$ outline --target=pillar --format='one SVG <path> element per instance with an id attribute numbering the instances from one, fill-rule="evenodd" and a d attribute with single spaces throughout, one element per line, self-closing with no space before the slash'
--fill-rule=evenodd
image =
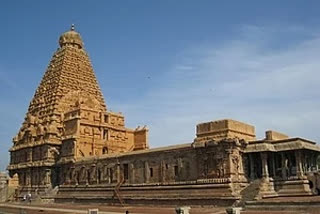
<path id="1" fill-rule="evenodd" d="M 51 170 L 50 169 L 46 169 L 45 172 L 45 185 L 47 185 L 51 184 Z"/>
<path id="2" fill-rule="evenodd" d="M 303 175 L 302 163 L 301 156 L 301 151 L 299 150 L 295 150 L 296 166 L 297 175 L 298 177 L 302 177 Z"/>
<path id="3" fill-rule="evenodd" d="M 165 164 L 164 160 L 161 160 L 160 165 L 160 182 L 165 182 Z"/>
<path id="4" fill-rule="evenodd" d="M 121 174 L 120 163 L 117 163 L 116 169 L 117 171 L 117 182 L 119 183 L 121 180 Z"/>
<path id="5" fill-rule="evenodd" d="M 234 173 L 232 161 L 232 149 L 226 149 L 225 151 L 228 157 L 227 162 L 227 171 L 226 169 L 227 176 L 231 178 Z"/>
<path id="6" fill-rule="evenodd" d="M 133 184 L 135 181 L 135 177 L 134 166 L 131 162 L 128 167 L 129 167 L 128 174 L 129 172 L 129 183 Z"/>
<path id="7" fill-rule="evenodd" d="M 268 166 L 268 160 L 267 162 L 268 154 L 264 152 L 262 153 L 260 153 L 262 164 L 262 176 L 263 178 L 267 178 L 269 177 Z"/>
<path id="8" fill-rule="evenodd" d="M 180 158 L 177 159 L 178 172 L 178 176 L 176 176 L 176 179 L 180 180 L 181 178 L 182 172 L 181 174 L 183 165 L 182 163 L 182 159 Z M 207 163 L 208 167 L 207 170 L 208 174 L 210 169 L 209 168 L 209 163 Z"/>
<path id="9" fill-rule="evenodd" d="M 274 178 L 276 175 L 276 170 L 275 157 L 275 153 L 272 153 L 272 157 L 271 161 L 272 165 L 272 172 Z"/>
<path id="10" fill-rule="evenodd" d="M 107 177 L 109 185 L 111 182 L 112 184 L 113 177 L 112 168 L 107 168 Z"/>
<path id="11" fill-rule="evenodd" d="M 313 165 L 312 167 L 315 171 L 316 169 L 316 164 L 317 166 L 316 159 L 316 154 L 317 153 L 313 152 L 313 161 L 312 165 Z"/>
<path id="12" fill-rule="evenodd" d="M 281 153 L 281 167 L 282 175 L 282 179 L 286 179 L 287 178 L 286 167 L 287 169 L 286 163 L 287 165 L 286 159 L 284 153 Z"/>
<path id="13" fill-rule="evenodd" d="M 32 162 L 33 158 L 32 157 L 32 149 L 28 149 L 27 152 L 28 150 L 28 160 L 26 161 L 31 162 Z"/>
<path id="14" fill-rule="evenodd" d="M 253 157 L 253 154 L 249 154 L 250 168 L 250 179 L 253 180 L 255 179 L 254 165 L 254 161 L 252 155 Z"/>
<path id="15" fill-rule="evenodd" d="M 72 168 L 71 166 L 71 182 L 72 184 L 76 184 L 76 173 L 74 165 Z"/>
<path id="16" fill-rule="evenodd" d="M 29 169 L 31 168 L 27 169 L 26 176 L 26 186 L 31 186 L 31 169 Z"/>
<path id="17" fill-rule="evenodd" d="M 145 161 L 144 166 L 144 173 L 145 183 L 148 183 L 149 182 L 149 178 L 150 177 L 149 173 L 150 175 L 149 170 L 149 165 L 147 161 Z"/>

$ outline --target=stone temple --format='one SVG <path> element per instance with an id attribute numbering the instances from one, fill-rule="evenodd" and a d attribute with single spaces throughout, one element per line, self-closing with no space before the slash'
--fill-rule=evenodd
<path id="1" fill-rule="evenodd" d="M 298 137 L 292 138 L 274 131 L 267 131 L 264 139 L 257 140 L 254 126 L 228 119 L 201 123 L 196 126 L 196 137 L 188 143 L 161 148 L 149 149 L 148 142 L 148 131 L 147 127 L 131 129 L 126 127 L 123 114 L 108 111 L 89 58 L 80 35 L 73 27 L 59 37 L 59 49 L 54 53 L 42 80 L 31 101 L 23 123 L 17 134 L 13 139 L 13 145 L 10 150 L 9 176 L 18 176 L 17 198 L 27 193 L 31 193 L 42 200 L 61 202 L 79 202 L 159 204 L 231 204 L 256 198 L 314 195 L 319 193 L 317 178 L 313 172 L 318 170 L 320 147 L 314 142 Z"/>

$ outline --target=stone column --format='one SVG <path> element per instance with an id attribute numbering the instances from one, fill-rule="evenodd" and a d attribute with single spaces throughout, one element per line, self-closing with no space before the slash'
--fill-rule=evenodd
<path id="1" fill-rule="evenodd" d="M 301 157 L 301 152 L 300 150 L 296 150 L 295 152 L 296 164 L 296 169 L 297 175 L 299 178 L 303 176 L 302 164 Z"/>
<path id="2" fill-rule="evenodd" d="M 70 177 L 71 181 L 71 184 L 76 184 L 76 176 L 75 167 L 73 167 L 75 166 L 71 167 L 71 179 Z"/>
<path id="3" fill-rule="evenodd" d="M 316 162 L 316 153 L 313 152 L 313 156 L 312 154 L 313 159 L 311 160 L 313 160 L 312 165 L 312 169 L 314 169 L 315 171 L 317 163 Z"/>
<path id="4" fill-rule="evenodd" d="M 134 166 L 131 162 L 128 167 L 129 167 L 129 171 L 128 169 L 129 173 L 129 183 L 132 184 L 134 183 L 135 179 L 135 177 Z"/>
<path id="5" fill-rule="evenodd" d="M 182 173 L 181 173 L 183 165 L 182 163 L 182 159 L 180 158 L 177 159 L 178 172 L 178 176 L 176 176 L 176 180 L 177 178 L 179 182 L 180 178 L 181 180 L 181 177 Z M 209 169 L 208 170 L 207 168 L 207 172 L 209 172 Z M 208 163 L 208 168 L 209 168 L 209 164 Z"/>
<path id="6" fill-rule="evenodd" d="M 268 154 L 264 152 L 263 153 L 259 153 L 261 154 L 262 168 L 262 177 L 265 178 L 269 178 L 268 165 L 268 160 L 267 162 Z"/>
<path id="7" fill-rule="evenodd" d="M 255 179 L 254 168 L 254 161 L 252 155 L 254 154 L 249 154 L 250 168 L 250 179 L 253 180 Z"/>
<path id="8" fill-rule="evenodd" d="M 164 160 L 161 160 L 160 165 L 160 182 L 165 182 L 165 164 Z"/>
<path id="9" fill-rule="evenodd" d="M 31 168 L 27 169 L 26 176 L 26 186 L 31 186 L 31 169 L 29 169 Z"/>
<path id="10" fill-rule="evenodd" d="M 51 183 L 51 170 L 50 169 L 46 169 L 45 172 L 45 185 L 50 185 Z"/>
<path id="11" fill-rule="evenodd" d="M 284 153 L 281 153 L 281 164 L 282 174 L 282 178 L 285 179 L 287 178 L 286 167 L 287 167 L 286 164 L 286 159 Z"/>
<path id="12" fill-rule="evenodd" d="M 145 183 L 149 183 L 149 178 L 150 176 L 149 173 L 150 175 L 149 170 L 149 165 L 147 161 L 145 161 L 144 166 L 144 173 Z"/>
<path id="13" fill-rule="evenodd" d="M 121 172 L 120 163 L 117 163 L 116 169 L 117 171 L 117 182 L 120 182 L 121 178 Z"/>
<path id="14" fill-rule="evenodd" d="M 112 174 L 111 171 L 112 169 L 108 167 L 107 170 L 107 183 L 109 183 L 109 185 L 112 181 L 112 176 L 111 178 Z"/>
<path id="15" fill-rule="evenodd" d="M 272 153 L 272 157 L 271 161 L 272 163 L 272 167 L 273 177 L 277 176 L 276 175 L 276 170 L 275 159 L 275 155 L 276 154 Z"/>
<path id="16" fill-rule="evenodd" d="M 232 161 L 232 149 L 226 149 L 225 151 L 227 154 L 228 159 L 227 160 L 227 168 L 226 172 L 228 177 L 232 178 L 234 173 L 234 171 Z"/>

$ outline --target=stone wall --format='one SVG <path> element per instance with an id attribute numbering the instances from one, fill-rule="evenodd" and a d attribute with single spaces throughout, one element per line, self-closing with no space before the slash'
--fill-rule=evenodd
<path id="1" fill-rule="evenodd" d="M 106 200 L 111 200 L 114 196 L 113 194 L 118 186 L 121 197 L 127 200 L 141 200 L 171 199 L 179 198 L 189 200 L 196 198 L 211 198 L 236 200 L 242 187 L 246 184 L 246 180 L 243 169 L 242 150 L 244 146 L 244 142 L 234 139 L 232 140 L 223 140 L 213 144 L 208 144 L 202 147 L 195 147 L 194 144 L 186 144 L 144 151 L 138 151 L 115 155 L 107 155 L 96 158 L 86 158 L 79 160 L 73 164 L 62 164 L 60 170 L 60 187 L 57 199 L 63 199 L 81 198 L 91 196 L 93 201 L 97 194 Z"/>

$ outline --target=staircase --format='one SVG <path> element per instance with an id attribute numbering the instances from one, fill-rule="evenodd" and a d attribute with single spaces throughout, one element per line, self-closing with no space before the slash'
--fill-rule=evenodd
<path id="1" fill-rule="evenodd" d="M 45 194 L 43 195 L 50 197 L 51 195 L 51 197 L 55 196 L 58 192 L 59 188 L 60 187 L 56 186 L 53 188 L 51 186 L 45 189 Z"/>
<path id="2" fill-rule="evenodd" d="M 259 179 L 255 179 L 245 188 L 240 192 L 241 196 L 241 200 L 240 203 L 242 207 L 244 205 L 246 201 L 251 201 L 255 200 L 255 199 L 259 192 L 259 188 L 261 180 Z"/>
<path id="3" fill-rule="evenodd" d="M 123 199 L 122 198 L 120 194 L 120 188 L 121 186 L 124 182 L 124 178 L 121 178 L 120 180 L 115 187 L 114 192 L 114 196 L 112 197 L 115 197 L 116 196 L 122 207 L 123 205 L 124 207 L 124 203 L 125 204 Z"/>
<path id="4" fill-rule="evenodd" d="M 36 191 L 38 193 L 33 194 L 33 201 L 40 202 L 50 203 L 54 202 L 54 198 L 57 194 L 59 189 L 59 187 L 57 186 L 53 188 L 52 186 L 48 186 L 38 192 Z"/>
<path id="5" fill-rule="evenodd" d="M 8 186 L 6 185 L 4 185 L 0 187 L 0 202 L 5 202 L 8 198 Z"/>

